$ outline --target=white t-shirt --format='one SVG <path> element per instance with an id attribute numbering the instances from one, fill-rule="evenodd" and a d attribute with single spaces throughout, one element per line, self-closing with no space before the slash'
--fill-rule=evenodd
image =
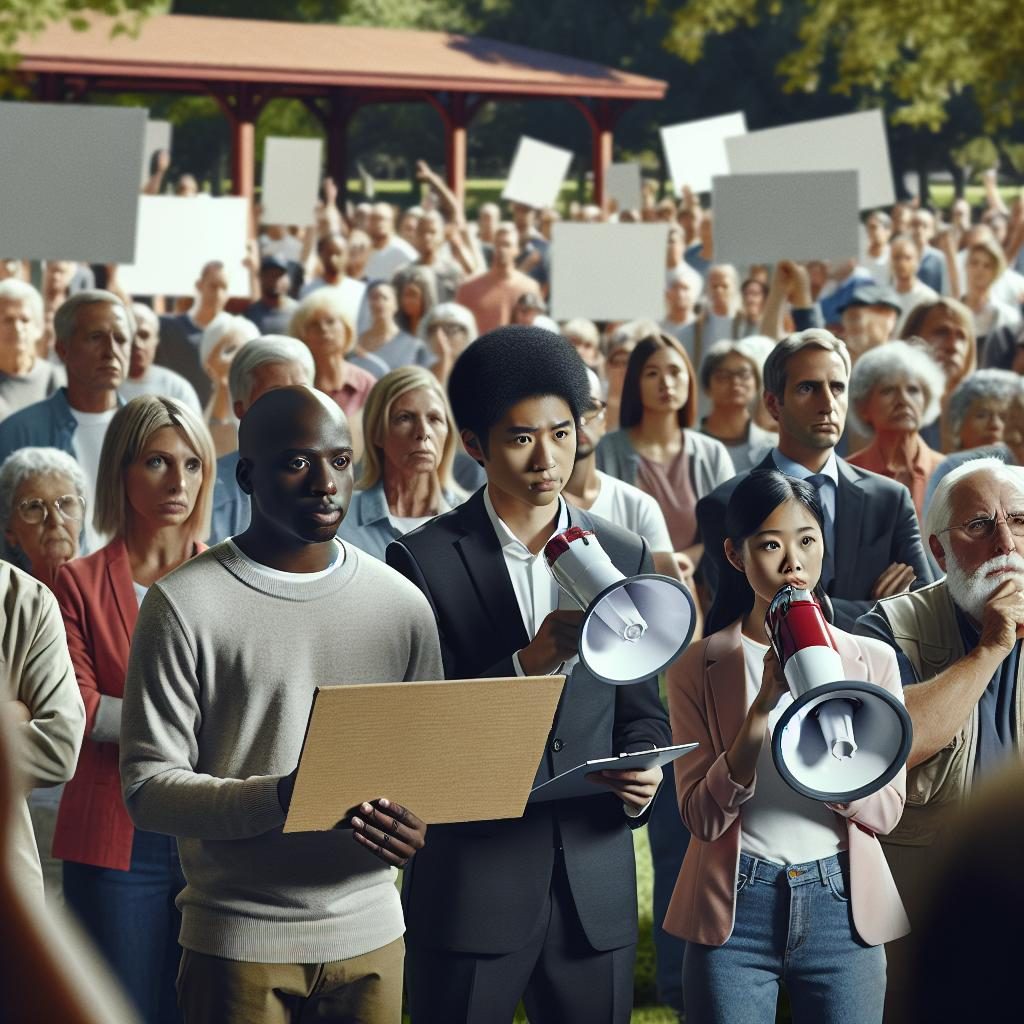
<path id="1" fill-rule="evenodd" d="M 95 552 L 110 539 L 97 533 L 92 523 L 92 516 L 95 505 L 96 484 L 102 447 L 107 428 L 116 413 L 116 408 L 100 413 L 84 413 L 69 407 L 77 425 L 73 435 L 73 454 L 83 471 L 87 484 L 87 508 L 84 527 L 83 555 Z"/>
<path id="2" fill-rule="evenodd" d="M 597 498 L 589 510 L 593 514 L 605 519 L 644 538 L 652 552 L 672 552 L 673 548 L 665 519 L 656 500 L 638 488 L 600 471 L 596 471 L 600 484 L 600 490 Z"/>
<path id="3" fill-rule="evenodd" d="M 901 308 L 901 312 L 894 333 L 893 338 L 901 338 L 903 326 L 910 312 L 919 304 L 937 300 L 939 297 L 937 292 L 920 280 L 915 278 L 910 290 L 904 293 L 898 291 L 893 285 L 893 293 Z"/>
<path id="4" fill-rule="evenodd" d="M 432 515 L 413 517 L 405 517 L 394 515 L 389 511 L 388 518 L 393 527 L 403 536 L 432 520 L 438 515 L 450 510 L 448 503 L 441 497 L 438 507 L 438 512 Z"/>
<path id="5" fill-rule="evenodd" d="M 413 262 L 418 258 L 418 254 L 414 247 L 399 236 L 394 235 L 386 246 L 381 249 L 373 249 L 366 266 L 366 279 L 370 281 L 379 280 L 390 280 L 399 269 Z"/>
<path id="6" fill-rule="evenodd" d="M 228 538 L 226 542 L 230 547 L 234 555 L 244 562 L 252 570 L 261 575 L 266 579 L 278 582 L 301 583 L 310 583 L 326 577 L 344 564 L 346 556 L 346 550 L 341 541 L 335 538 L 334 542 L 337 548 L 330 564 L 323 570 L 306 573 L 298 573 L 280 570 L 265 565 L 249 557 L 236 545 L 233 538 Z"/>
<path id="7" fill-rule="evenodd" d="M 792 696 L 786 693 L 768 717 L 768 729 L 757 761 L 754 795 L 741 806 L 741 850 L 749 855 L 781 864 L 796 864 L 826 858 L 847 848 L 846 824 L 822 802 L 800 795 L 783 780 L 775 766 L 771 751 L 771 737 L 782 714 L 792 703 Z M 742 636 L 746 674 L 746 705 L 748 710 L 760 688 L 767 646 Z"/>

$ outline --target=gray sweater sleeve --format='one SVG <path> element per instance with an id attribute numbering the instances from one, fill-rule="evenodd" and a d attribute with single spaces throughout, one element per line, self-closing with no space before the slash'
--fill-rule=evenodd
<path id="1" fill-rule="evenodd" d="M 286 817 L 277 797 L 278 776 L 254 776 L 243 779 L 219 778 L 197 771 L 198 733 L 202 725 L 195 644 L 160 588 L 153 586 L 143 602 L 133 638 L 122 711 L 120 765 L 123 795 L 130 815 L 138 828 L 180 837 L 222 840 L 250 838 L 280 826 Z"/>

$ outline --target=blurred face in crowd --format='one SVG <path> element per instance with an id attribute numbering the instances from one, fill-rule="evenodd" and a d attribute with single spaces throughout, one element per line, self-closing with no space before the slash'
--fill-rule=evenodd
<path id="1" fill-rule="evenodd" d="M 393 286 L 385 283 L 378 283 L 369 291 L 368 304 L 373 324 L 391 324 L 397 311 L 397 302 Z"/>
<path id="2" fill-rule="evenodd" d="M 354 213 L 353 224 L 354 228 L 365 232 L 367 230 L 372 208 L 371 204 L 367 202 L 361 202 L 356 205 Z"/>
<path id="3" fill-rule="evenodd" d="M 416 247 L 424 262 L 431 262 L 438 254 L 445 240 L 444 225 L 440 215 L 435 211 L 429 211 L 419 218 L 416 231 Z"/>
<path id="4" fill-rule="evenodd" d="M 742 289 L 741 295 L 744 315 L 747 320 L 755 322 L 759 321 L 763 312 L 766 293 L 764 285 L 760 281 L 752 280 L 746 282 Z"/>
<path id="5" fill-rule="evenodd" d="M 689 395 L 689 370 L 682 356 L 674 348 L 664 347 L 656 350 L 647 360 L 640 375 L 640 399 L 645 413 L 677 412 L 686 406 Z"/>
<path id="6" fill-rule="evenodd" d="M 551 242 L 553 228 L 554 224 L 560 220 L 560 214 L 556 211 L 550 208 L 546 208 L 540 211 L 539 220 L 539 229 L 541 234 L 547 241 Z"/>
<path id="7" fill-rule="evenodd" d="M 43 473 L 24 480 L 13 495 L 11 518 L 5 529 L 5 537 L 10 546 L 18 548 L 29 561 L 33 576 L 51 586 L 59 566 L 78 556 L 79 548 L 78 542 L 85 511 L 85 501 L 69 478 L 59 473 Z"/>
<path id="8" fill-rule="evenodd" d="M 725 267 L 712 267 L 708 274 L 707 283 L 707 289 L 711 311 L 718 316 L 728 316 L 732 312 L 735 296 L 735 286 L 732 274 Z"/>
<path id="9" fill-rule="evenodd" d="M 935 234 L 935 219 L 929 210 L 918 209 L 914 212 L 911 218 L 910 229 L 919 247 L 923 250 L 929 245 Z"/>
<path id="10" fill-rule="evenodd" d="M 880 380 L 858 409 L 860 419 L 877 434 L 911 434 L 919 430 L 927 398 L 923 385 L 915 378 L 903 376 L 895 376 Z"/>
<path id="11" fill-rule="evenodd" d="M 892 227 L 893 234 L 901 234 L 909 230 L 912 212 L 912 208 L 906 203 L 898 203 L 893 206 L 891 213 Z"/>
<path id="12" fill-rule="evenodd" d="M 453 358 L 457 357 L 472 340 L 466 327 L 462 324 L 454 320 L 442 319 L 434 319 L 426 331 L 427 340 L 433 351 L 439 354 L 449 352 Z"/>
<path id="13" fill-rule="evenodd" d="M 419 284 L 411 281 L 403 284 L 399 300 L 401 311 L 409 318 L 416 320 L 422 316 L 424 311 L 424 301 L 423 292 Z"/>
<path id="14" fill-rule="evenodd" d="M 20 261 L 14 260 L 0 259 L 0 280 L 19 277 L 21 268 Z"/>
<path id="15" fill-rule="evenodd" d="M 829 267 L 826 262 L 818 260 L 812 260 L 807 263 L 806 268 L 808 272 L 812 295 L 816 297 L 828 281 L 829 277 Z"/>
<path id="16" fill-rule="evenodd" d="M 807 345 L 789 358 L 786 367 L 786 382 L 782 399 L 768 392 L 765 400 L 770 412 L 779 424 L 780 437 L 784 436 L 808 451 L 823 451 L 836 445 L 844 430 L 848 400 L 848 375 L 843 361 L 836 352 Z"/>
<path id="17" fill-rule="evenodd" d="M 998 275 L 998 264 L 993 256 L 982 247 L 973 247 L 969 250 L 966 267 L 967 285 L 968 290 L 977 294 L 985 294 L 990 290 Z"/>
<path id="18" fill-rule="evenodd" d="M 617 404 L 620 399 L 630 355 L 636 343 L 632 340 L 624 340 L 611 346 L 605 364 L 605 373 L 608 386 L 608 394 L 610 401 Z"/>
<path id="19" fill-rule="evenodd" d="M 200 305 L 209 310 L 222 311 L 226 306 L 228 298 L 229 286 L 228 274 L 225 267 L 218 263 L 211 263 L 206 266 L 196 284 Z"/>
<path id="20" fill-rule="evenodd" d="M 305 368 L 301 363 L 290 361 L 263 363 L 250 372 L 250 394 L 248 402 L 236 401 L 232 404 L 236 418 L 241 419 L 249 407 L 265 393 L 278 388 L 293 386 L 313 386 L 313 382 L 308 376 Z"/>
<path id="21" fill-rule="evenodd" d="M 682 228 L 674 225 L 669 228 L 667 241 L 666 264 L 667 269 L 672 269 L 682 263 L 685 249 L 685 242 Z"/>
<path id="22" fill-rule="evenodd" d="M 30 372 L 34 366 L 37 353 L 36 346 L 42 334 L 41 326 L 37 321 L 28 303 L 20 300 L 0 300 L 0 372 L 12 375 L 22 375 Z"/>
<path id="23" fill-rule="evenodd" d="M 398 228 L 398 235 L 415 248 L 418 248 L 418 230 L 419 224 L 422 218 L 419 212 L 414 209 L 406 209 L 400 216 Z"/>
<path id="24" fill-rule="evenodd" d="M 865 352 L 886 342 L 890 337 L 898 316 L 895 310 L 886 305 L 852 305 L 845 308 L 841 316 L 843 331 L 843 337 L 850 351 L 851 359 L 855 360 Z"/>
<path id="25" fill-rule="evenodd" d="M 261 297 L 275 301 L 287 295 L 290 287 L 290 279 L 287 271 L 280 268 L 271 266 L 261 269 L 259 275 Z"/>
<path id="26" fill-rule="evenodd" d="M 131 347 L 129 371 L 128 376 L 132 379 L 142 378 L 154 361 L 159 342 L 159 322 L 155 313 L 147 306 L 137 303 L 132 306 L 136 321 L 136 328 Z"/>
<path id="27" fill-rule="evenodd" d="M 867 220 L 866 225 L 869 247 L 873 253 L 880 253 L 889 242 L 892 232 L 891 228 L 878 215 L 871 215 Z"/>
<path id="28" fill-rule="evenodd" d="M 518 232 L 524 236 L 528 236 L 532 231 L 534 227 L 534 211 L 532 207 L 519 203 L 512 203 L 512 210 L 513 222 Z"/>
<path id="29" fill-rule="evenodd" d="M 500 220 L 500 209 L 495 203 L 485 203 L 479 208 L 477 220 L 479 237 L 482 242 L 491 243 L 493 239 L 495 230 Z"/>
<path id="30" fill-rule="evenodd" d="M 43 294 L 47 299 L 51 299 L 64 296 L 70 284 L 76 269 L 76 264 L 71 261 L 60 261 L 55 260 L 46 262 L 44 271 L 43 286 Z"/>
<path id="31" fill-rule="evenodd" d="M 312 311 L 305 323 L 301 340 L 306 343 L 318 364 L 323 358 L 347 354 L 351 344 L 351 329 L 339 311 L 326 305 Z"/>
<path id="32" fill-rule="evenodd" d="M 920 336 L 926 342 L 933 357 L 943 369 L 947 377 L 947 394 L 951 392 L 966 371 L 974 342 L 973 329 L 962 321 L 955 313 L 944 307 L 940 306 L 933 309 L 921 324 Z"/>
<path id="33" fill-rule="evenodd" d="M 331 235 L 321 241 L 317 249 L 325 280 L 333 281 L 345 276 L 348 254 L 348 247 L 343 237 L 339 235 Z"/>
<path id="34" fill-rule="evenodd" d="M 1019 397 L 1011 402 L 1007 414 L 1003 440 L 1012 450 L 1015 463 L 1019 466 L 1024 465 L 1024 398 Z"/>
<path id="35" fill-rule="evenodd" d="M 587 410 L 583 413 L 577 433 L 577 460 L 591 456 L 606 432 L 606 405 L 601 396 L 599 383 L 591 379 L 591 403 Z"/>
<path id="36" fill-rule="evenodd" d="M 363 229 L 353 229 L 348 238 L 348 259 L 345 270 L 346 274 L 356 280 L 364 280 L 366 276 L 366 268 L 371 252 L 371 242 L 369 236 Z"/>
<path id="37" fill-rule="evenodd" d="M 737 353 L 729 353 L 710 376 L 708 393 L 715 410 L 734 410 L 738 408 L 750 408 L 756 397 L 757 376 L 748 359 Z"/>
<path id="38" fill-rule="evenodd" d="M 1010 402 L 992 397 L 983 397 L 972 402 L 966 412 L 960 432 L 959 449 L 963 450 L 1000 443 L 1004 440 L 1004 435 Z"/>
<path id="39" fill-rule="evenodd" d="M 184 174 L 179 179 L 175 190 L 175 194 L 180 197 L 193 197 L 199 194 L 198 184 L 195 178 L 190 174 Z"/>
<path id="40" fill-rule="evenodd" d="M 379 248 L 384 246 L 389 240 L 393 233 L 394 225 L 394 216 L 392 208 L 389 204 L 381 202 L 373 205 L 368 220 L 368 233 L 374 245 Z"/>
<path id="41" fill-rule="evenodd" d="M 690 281 L 683 277 L 679 277 L 671 282 L 666 290 L 666 300 L 669 317 L 678 323 L 687 320 L 692 313 L 694 301 Z"/>
<path id="42" fill-rule="evenodd" d="M 969 204 L 964 198 L 959 198 L 953 201 L 950 212 L 951 221 L 956 227 L 965 232 L 971 228 L 971 209 Z"/>
<path id="43" fill-rule="evenodd" d="M 92 393 L 117 390 L 128 372 L 132 339 L 132 329 L 125 310 L 120 304 L 98 302 L 80 306 L 76 311 L 75 330 L 67 342 L 57 341 L 56 350 L 66 367 L 69 388 L 82 393 Z"/>
<path id="44" fill-rule="evenodd" d="M 917 247 L 913 242 L 907 239 L 899 239 L 891 244 L 891 268 L 893 277 L 896 283 L 904 288 L 909 288 L 913 283 L 919 267 L 919 257 Z"/>
<path id="45" fill-rule="evenodd" d="M 520 254 L 520 249 L 516 232 L 508 228 L 499 228 L 495 235 L 493 265 L 496 269 L 507 270 L 513 269 Z"/>
<path id="46" fill-rule="evenodd" d="M 430 388 L 416 388 L 398 396 L 392 403 L 387 418 L 384 437 L 376 442 L 383 448 L 385 477 L 400 479 L 421 473 L 437 473 L 449 430 L 446 413 L 440 397 Z"/>
<path id="47" fill-rule="evenodd" d="M 565 333 L 565 336 L 577 351 L 586 365 L 592 368 L 600 364 L 600 354 L 598 344 L 594 337 L 586 337 L 576 334 Z"/>
<path id="48" fill-rule="evenodd" d="M 713 215 L 711 211 L 704 211 L 701 217 L 698 231 L 700 240 L 705 249 L 710 249 L 713 243 Z"/>
<path id="49" fill-rule="evenodd" d="M 184 433 L 177 428 L 168 426 L 159 429 L 153 433 L 136 459 L 124 469 L 125 500 L 132 517 L 153 525 L 168 526 L 181 526 L 188 520 L 194 509 L 204 477 L 204 468 L 200 456 L 191 448 Z"/>
<path id="50" fill-rule="evenodd" d="M 246 338 L 241 332 L 232 330 L 225 333 L 214 347 L 207 359 L 204 369 L 212 381 L 226 387 L 231 363 L 239 351 L 246 343 Z"/>
<path id="51" fill-rule="evenodd" d="M 698 239 L 703 218 L 703 210 L 698 204 L 691 207 L 684 207 L 678 213 L 678 223 L 683 229 L 686 244 L 690 244 Z"/>

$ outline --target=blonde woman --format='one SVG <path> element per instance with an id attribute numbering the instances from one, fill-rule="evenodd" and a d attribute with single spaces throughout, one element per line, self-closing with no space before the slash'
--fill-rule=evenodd
<path id="1" fill-rule="evenodd" d="M 362 476 L 338 535 L 370 555 L 383 560 L 387 545 L 401 536 L 460 503 L 464 497 L 453 482 L 452 469 L 458 443 L 458 434 L 444 389 L 433 374 L 422 367 L 410 366 L 388 372 L 374 387 L 364 409 L 365 450 Z"/>
<path id="2" fill-rule="evenodd" d="M 209 526 L 216 461 L 209 431 L 198 415 L 173 399 L 142 395 L 119 409 L 108 427 L 100 456 L 94 518 L 98 533 L 114 538 L 96 553 L 61 567 L 54 588 L 66 629 L 69 649 L 86 710 L 86 730 L 77 770 L 61 798 L 52 854 L 64 862 L 64 898 L 105 956 L 146 1021 L 177 1021 L 174 986 L 179 952 L 177 938 L 181 918 L 173 903 L 184 884 L 173 837 L 135 830 L 122 801 L 118 764 L 121 705 L 132 634 L 143 597 L 152 584 L 203 549 Z"/>

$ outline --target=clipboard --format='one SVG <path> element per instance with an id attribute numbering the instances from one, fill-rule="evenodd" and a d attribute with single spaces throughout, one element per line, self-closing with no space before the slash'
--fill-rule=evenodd
<path id="1" fill-rule="evenodd" d="M 696 749 L 699 744 L 691 743 L 622 754 L 611 757 L 590 760 L 569 770 L 534 788 L 530 793 L 529 802 L 534 803 L 551 800 L 601 795 L 609 791 L 595 784 L 586 778 L 589 773 L 612 769 L 617 770 L 645 770 L 658 766 L 662 766 Z"/>
<path id="2" fill-rule="evenodd" d="M 315 692 L 284 832 L 325 831 L 343 825 L 359 803 L 385 797 L 407 807 L 428 824 L 521 817 L 544 752 L 565 681 L 565 675 L 320 686 Z"/>

